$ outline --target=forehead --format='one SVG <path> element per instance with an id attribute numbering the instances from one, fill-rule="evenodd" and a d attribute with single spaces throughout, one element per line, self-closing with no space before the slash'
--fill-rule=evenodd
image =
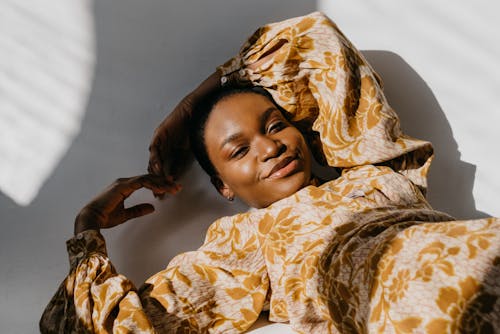
<path id="1" fill-rule="evenodd" d="M 275 106 L 271 100 L 265 96 L 257 93 L 249 92 L 245 92 L 243 93 L 239 93 L 228 96 L 219 101 L 214 107 L 211 114 L 225 114 L 226 117 L 227 114 L 238 115 L 241 113 L 246 115 L 249 114 L 253 116 L 257 116 L 262 113 L 267 109 Z"/>
<path id="2" fill-rule="evenodd" d="M 261 116 L 269 110 L 270 108 L 277 109 L 273 102 L 269 98 L 256 93 L 246 92 L 232 95 L 225 97 L 214 106 L 207 120 L 205 127 L 207 132 L 214 130 L 219 133 L 233 130 L 237 130 L 257 124 L 261 121 Z"/>

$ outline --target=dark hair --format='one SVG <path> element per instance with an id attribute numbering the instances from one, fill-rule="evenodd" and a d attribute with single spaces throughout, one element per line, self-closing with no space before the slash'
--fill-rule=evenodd
<path id="1" fill-rule="evenodd" d="M 224 87 L 209 95 L 197 103 L 194 107 L 193 114 L 190 123 L 190 143 L 191 149 L 196 159 L 200 165 L 210 177 L 216 176 L 218 174 L 215 168 L 209 158 L 205 142 L 205 127 L 209 116 L 216 104 L 228 97 L 239 94 L 250 93 L 261 95 L 267 98 L 275 104 L 278 109 L 286 116 L 286 112 L 278 105 L 276 103 L 270 94 L 264 88 L 256 86 L 235 87 L 228 86 L 230 87 Z"/>

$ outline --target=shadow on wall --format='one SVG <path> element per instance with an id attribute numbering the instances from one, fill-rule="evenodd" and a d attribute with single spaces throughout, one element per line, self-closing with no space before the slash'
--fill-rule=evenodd
<path id="1" fill-rule="evenodd" d="M 154 129 L 182 98 L 220 65 L 236 54 L 243 43 L 256 29 L 264 24 L 310 13 L 316 10 L 316 1 L 289 0 L 284 7 L 283 1 L 273 0 L 234 1 L 220 0 L 204 1 L 200 0 L 172 1 L 147 0 L 143 1 L 124 0 L 116 1 L 95 1 L 94 7 L 97 48 L 96 73 L 82 132 L 74 146 L 80 155 L 85 154 L 82 172 L 72 171 L 81 179 L 84 172 L 88 177 L 79 196 L 84 203 L 107 183 L 118 177 L 135 175 L 146 171 L 148 154 L 147 149 Z M 158 211 L 153 214 L 104 232 L 110 256 L 119 271 L 138 284 L 150 275 L 164 268 L 173 256 L 181 252 L 198 248 L 202 242 L 207 228 L 216 218 L 248 209 L 241 203 L 228 204 L 216 193 L 198 166 L 190 170 L 182 182 L 184 190 L 177 196 L 159 202 L 146 192 L 141 192 L 130 201 L 151 201 Z M 77 155 L 69 153 L 67 160 Z"/>
<path id="2" fill-rule="evenodd" d="M 429 173 L 427 198 L 435 209 L 448 213 L 459 219 L 466 219 L 488 217 L 486 213 L 476 210 L 474 198 L 472 193 L 476 169 L 475 165 L 460 160 L 460 154 L 449 123 L 435 96 L 425 82 L 401 57 L 394 53 L 386 51 L 363 51 L 364 55 L 375 70 L 381 77 L 384 84 L 384 91 L 389 103 L 400 116 L 401 126 L 405 133 L 416 138 L 429 141 L 433 144 L 435 157 Z"/>
<path id="3" fill-rule="evenodd" d="M 285 7 L 280 1 L 234 1 L 216 0 L 208 2 L 189 0 L 175 3 L 153 0 L 140 1 L 96 1 L 94 7 L 97 44 L 97 62 L 92 91 L 81 134 L 73 145 L 61 168 L 69 180 L 81 180 L 71 188 L 78 189 L 73 196 L 77 204 L 68 205 L 67 217 L 75 216 L 73 210 L 93 197 L 97 191 L 117 177 L 128 176 L 145 172 L 148 154 L 147 149 L 154 128 L 187 92 L 191 90 L 218 65 L 235 55 L 246 38 L 262 25 L 315 11 L 315 2 L 289 1 Z M 172 257 L 179 253 L 197 248 L 202 242 L 207 228 L 216 218 L 247 210 L 241 203 L 229 204 L 214 191 L 206 176 L 197 167 L 190 170 L 183 181 L 184 190 L 178 196 L 157 202 L 146 192 L 139 193 L 132 201 L 151 201 L 157 209 L 157 213 L 105 232 L 110 256 L 119 271 L 138 283 L 165 267 Z M 485 215 L 476 210 L 472 194 L 475 166 L 462 162 L 449 124 L 435 97 L 421 78 L 397 54 L 381 51 L 366 51 L 365 55 L 384 79 L 386 92 L 390 103 L 400 115 L 403 128 L 409 135 L 432 141 L 435 145 L 436 157 L 430 174 L 429 200 L 434 207 L 460 218 L 477 218 Z M 59 186 L 63 188 L 68 185 L 61 182 Z"/>

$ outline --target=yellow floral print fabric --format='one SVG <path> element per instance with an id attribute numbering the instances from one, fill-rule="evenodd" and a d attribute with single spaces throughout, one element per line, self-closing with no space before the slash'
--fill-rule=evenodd
<path id="1" fill-rule="evenodd" d="M 313 147 L 313 152 L 318 161 L 336 167 L 352 167 L 358 165 L 386 163 L 397 163 L 396 170 L 405 174 L 417 185 L 425 190 L 426 184 L 426 173 L 432 158 L 433 151 L 430 143 L 408 137 L 401 132 L 398 116 L 387 102 L 381 87 L 381 80 L 362 55 L 342 33 L 334 23 L 319 11 L 306 16 L 294 18 L 259 28 L 242 47 L 238 55 L 219 68 L 224 75 L 241 69 L 251 81 L 269 91 L 277 103 L 290 113 L 290 117 L 308 137 Z"/>
<path id="2" fill-rule="evenodd" d="M 40 325 L 42 332 L 153 333 L 239 333 L 248 329 L 262 310 L 269 310 L 270 321 L 289 322 L 297 333 L 490 333 L 500 330 L 500 220 L 495 218 L 461 221 L 432 209 L 423 196 L 427 169 L 432 159 L 432 148 L 429 143 L 410 138 L 401 133 L 397 117 L 385 99 L 377 76 L 359 53 L 330 20 L 320 13 L 263 26 L 250 38 L 238 56 L 220 68 L 225 73 L 243 69 L 254 83 L 267 88 L 308 136 L 317 156 L 330 165 L 343 168 L 340 177 L 319 186 L 310 185 L 266 208 L 219 219 L 211 225 L 203 245 L 196 251 L 180 254 L 171 261 L 166 269 L 152 276 L 138 289 L 126 278 L 116 272 L 106 254 L 104 240 L 98 232 L 86 231 L 67 241 L 71 270 L 42 315 Z"/>

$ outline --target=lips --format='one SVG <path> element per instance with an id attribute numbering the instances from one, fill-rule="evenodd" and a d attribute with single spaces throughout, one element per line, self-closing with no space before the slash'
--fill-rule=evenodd
<path id="1" fill-rule="evenodd" d="M 279 178 L 287 176 L 291 174 L 296 171 L 299 166 L 299 163 L 296 156 L 291 156 L 283 159 L 274 166 L 268 175 L 267 178 Z"/>

